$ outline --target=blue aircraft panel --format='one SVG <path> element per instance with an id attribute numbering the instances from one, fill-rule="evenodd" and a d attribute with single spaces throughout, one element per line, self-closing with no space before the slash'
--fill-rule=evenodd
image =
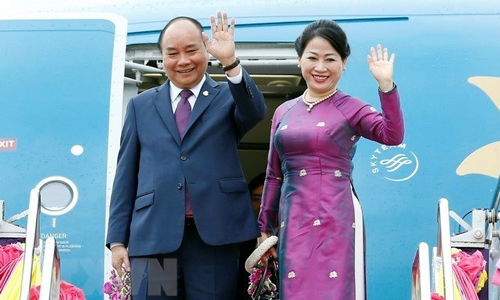
<path id="1" fill-rule="evenodd" d="M 77 186 L 79 197 L 72 209 L 60 215 L 41 214 L 41 237 L 55 236 L 61 255 L 62 279 L 83 289 L 87 299 L 102 299 L 102 286 L 104 275 L 104 237 L 108 166 L 108 142 L 117 141 L 119 130 L 111 131 L 110 115 L 118 115 L 118 127 L 120 121 L 123 84 L 123 70 L 125 46 L 126 21 L 119 16 L 83 15 L 63 15 L 30 19 L 22 18 L 18 19 L 0 20 L 0 63 L 2 70 L 0 85 L 0 140 L 8 141 L 11 147 L 0 148 L 0 165 L 4 171 L 0 179 L 0 198 L 6 201 L 6 217 L 27 209 L 30 190 L 46 177 L 59 176 L 67 178 Z"/>
<path id="2" fill-rule="evenodd" d="M 500 62 L 498 58 L 500 44 L 492 42 L 491 38 L 500 32 L 500 19 L 496 16 L 457 15 L 453 16 L 415 16 L 396 22 L 351 23 L 342 24 L 350 40 L 352 51 L 345 75 L 340 84 L 340 88 L 373 104 L 376 108 L 380 107 L 376 93 L 376 84 L 367 70 L 366 55 L 370 46 L 380 43 L 396 53 L 395 70 L 395 80 L 400 90 L 406 130 L 403 144 L 399 147 L 385 147 L 363 139 L 359 144 L 354 161 L 354 181 L 365 214 L 367 246 L 366 250 L 368 295 L 375 299 L 406 299 L 410 296 L 411 280 L 409 266 L 419 242 L 423 241 L 432 246 L 437 246 L 437 201 L 443 197 L 450 201 L 450 208 L 462 217 L 474 208 L 489 208 L 493 197 L 493 191 L 499 174 L 489 171 L 487 167 L 493 165 L 500 166 L 499 146 L 491 143 L 499 142 L 500 114 L 500 99 L 490 97 L 480 88 L 468 81 L 477 81 L 483 84 L 489 80 L 497 80 L 496 95 L 500 92 Z M 472 152 L 486 145 L 498 155 L 490 155 L 477 159 L 462 172 L 458 168 Z M 451 231 L 457 233 L 459 228 L 452 226 Z"/>

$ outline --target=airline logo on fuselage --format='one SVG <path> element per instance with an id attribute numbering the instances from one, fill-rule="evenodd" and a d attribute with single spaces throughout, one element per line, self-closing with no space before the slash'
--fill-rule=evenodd
<path id="1" fill-rule="evenodd" d="M 382 145 L 373 152 L 370 158 L 370 166 L 373 174 L 382 174 L 387 179 L 391 181 L 406 181 L 415 175 L 419 167 L 419 162 L 416 154 L 406 148 L 406 144 L 401 144 L 397 146 L 390 146 Z"/>

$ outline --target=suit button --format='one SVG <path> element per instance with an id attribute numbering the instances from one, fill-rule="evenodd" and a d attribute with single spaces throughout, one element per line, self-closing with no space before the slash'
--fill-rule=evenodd
<path id="1" fill-rule="evenodd" d="M 187 159 L 187 157 L 183 155 L 182 157 L 181 155 L 181 160 L 184 161 L 188 160 Z"/>
<path id="2" fill-rule="evenodd" d="M 182 189 L 182 185 L 183 187 L 182 183 L 178 183 L 177 185 L 177 189 L 180 189 L 178 190 Z"/>

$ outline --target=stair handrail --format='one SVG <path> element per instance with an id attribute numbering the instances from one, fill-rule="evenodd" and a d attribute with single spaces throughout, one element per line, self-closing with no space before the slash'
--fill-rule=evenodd
<path id="1" fill-rule="evenodd" d="M 438 235 L 437 252 L 437 256 L 441 258 L 442 262 L 442 269 L 444 297 L 445 300 L 454 300 L 453 283 L 453 275 L 452 264 L 451 247 L 450 228 L 448 200 L 445 198 L 440 198 L 438 206 Z"/>
<path id="2" fill-rule="evenodd" d="M 40 290 L 40 295 L 39 300 L 59 300 L 60 289 L 61 271 L 60 257 L 56 241 L 54 237 L 48 237 L 45 243 L 43 256 L 42 273 L 42 284 Z"/>
<path id="3" fill-rule="evenodd" d="M 412 268 L 412 300 L 431 300 L 430 276 L 429 255 L 429 248 L 427 243 L 421 242 L 418 247 L 415 256 Z"/>
<path id="4" fill-rule="evenodd" d="M 29 300 L 29 297 L 31 285 L 31 281 L 33 265 L 33 257 L 35 254 L 35 249 L 40 248 L 40 232 L 39 228 L 40 226 L 39 222 L 41 207 L 41 197 L 38 189 L 32 189 L 30 193 L 28 220 L 27 221 L 26 235 L 25 248 L 23 262 L 23 268 L 21 282 L 21 287 L 20 300 Z"/>

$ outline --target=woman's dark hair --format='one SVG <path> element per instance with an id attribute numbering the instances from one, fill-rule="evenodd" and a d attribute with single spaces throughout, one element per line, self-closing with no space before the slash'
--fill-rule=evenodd
<path id="1" fill-rule="evenodd" d="M 194 24 L 194 25 L 200 29 L 200 36 L 203 31 L 203 27 L 200 22 L 192 18 L 184 16 L 180 16 L 175 18 L 174 18 L 169 21 L 162 30 L 158 39 L 157 43 L 158 49 L 162 52 L 161 44 L 164 33 L 169 26 L 175 22 L 182 19 L 187 20 Z"/>
<path id="2" fill-rule="evenodd" d="M 248 185 L 249 191 L 251 192 L 256 188 L 262 185 L 264 185 L 265 177 L 265 173 L 260 173 L 251 180 Z"/>
<path id="3" fill-rule="evenodd" d="M 326 19 L 322 19 L 314 22 L 306 26 L 306 27 L 300 36 L 296 39 L 295 44 L 295 49 L 299 57 L 302 57 L 304 50 L 307 45 L 312 39 L 316 37 L 320 37 L 328 41 L 332 46 L 339 54 L 344 61 L 350 54 L 350 47 L 348 43 L 346 34 L 340 26 L 335 22 L 331 20 Z"/>

